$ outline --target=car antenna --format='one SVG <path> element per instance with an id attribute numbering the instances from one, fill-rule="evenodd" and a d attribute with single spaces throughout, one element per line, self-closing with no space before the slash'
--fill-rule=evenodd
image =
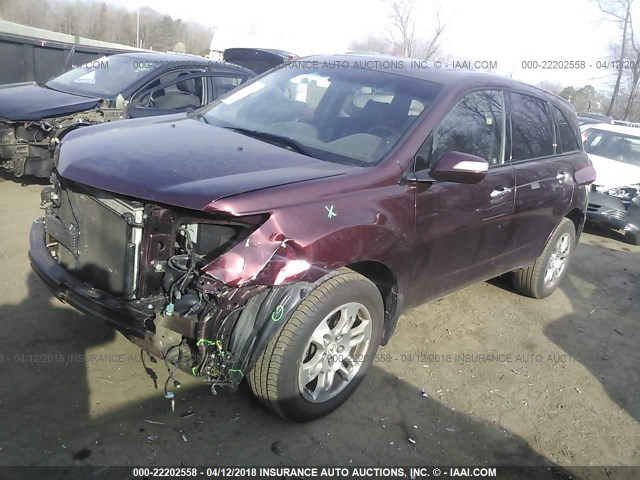
<path id="1" fill-rule="evenodd" d="M 68 54 L 64 64 L 64 72 L 68 71 L 67 70 L 68 64 L 72 56 L 75 53 L 76 47 L 74 44 L 69 52 L 69 54 Z"/>

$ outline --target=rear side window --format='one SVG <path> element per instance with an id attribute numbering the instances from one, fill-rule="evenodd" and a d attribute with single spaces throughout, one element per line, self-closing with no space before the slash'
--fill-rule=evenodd
<path id="1" fill-rule="evenodd" d="M 557 153 L 565 153 L 580 150 L 580 148 L 572 129 L 566 117 L 555 105 L 553 108 L 556 120 L 557 128 Z"/>
<path id="2" fill-rule="evenodd" d="M 542 100 L 526 95 L 510 93 L 511 105 L 512 149 L 511 155 L 512 161 L 519 161 L 554 155 L 554 145 L 553 124 L 550 118 L 545 104 Z"/>

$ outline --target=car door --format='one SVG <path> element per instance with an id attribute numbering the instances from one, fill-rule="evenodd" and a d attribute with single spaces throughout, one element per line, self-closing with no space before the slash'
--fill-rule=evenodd
<path id="1" fill-rule="evenodd" d="M 509 92 L 508 97 L 511 131 L 511 161 L 514 167 L 516 180 L 516 188 L 511 240 L 515 258 L 519 259 L 520 266 L 526 265 L 539 256 L 549 235 L 569 209 L 575 184 L 574 175 L 576 156 L 580 154 L 580 147 L 564 115 L 558 109 L 559 121 L 559 128 L 555 128 L 554 115 L 556 107 L 537 97 L 513 92 Z"/>
<path id="2" fill-rule="evenodd" d="M 430 170 L 445 152 L 454 151 L 475 155 L 488 160 L 489 168 L 484 179 L 476 184 L 431 181 L 417 183 L 415 194 L 416 222 L 415 241 L 415 279 L 424 299 L 435 298 L 464 285 L 483 279 L 490 278 L 504 271 L 504 261 L 513 208 L 515 180 L 512 166 L 504 160 L 507 146 L 505 104 L 502 90 L 482 90 L 469 93 L 459 100 L 437 129 L 429 135 L 416 157 L 416 170 Z"/>
<path id="3" fill-rule="evenodd" d="M 205 105 L 208 101 L 208 92 L 205 67 L 201 69 L 193 67 L 188 69 L 180 69 L 167 72 L 149 82 L 131 97 L 129 108 L 129 117 L 135 118 L 188 112 Z"/>

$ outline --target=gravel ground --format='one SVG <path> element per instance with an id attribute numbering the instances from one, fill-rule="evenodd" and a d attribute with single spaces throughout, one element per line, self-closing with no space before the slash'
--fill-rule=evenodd
<path id="1" fill-rule="evenodd" d="M 640 466 L 640 248 L 623 243 L 616 235 L 591 230 L 582 237 L 568 277 L 559 291 L 546 300 L 532 300 L 515 294 L 503 278 L 484 283 L 407 312 L 400 320 L 397 332 L 350 401 L 330 416 L 308 424 L 289 424 L 272 415 L 253 399 L 245 385 L 236 393 L 219 392 L 214 398 L 205 384 L 181 374 L 175 413 L 161 394 L 167 371 L 162 364 L 151 365 L 160 378 L 158 391 L 143 370 L 138 350 L 119 334 L 52 298 L 30 269 L 27 258 L 29 225 L 39 214 L 40 183 L 22 185 L 7 176 L 0 176 L 0 324 L 4 332 L 0 340 L 0 359 L 3 381 L 0 387 L 0 465 L 237 465 L 557 465 L 584 478 L 637 478 L 638 470 L 580 469 L 576 466 Z"/>

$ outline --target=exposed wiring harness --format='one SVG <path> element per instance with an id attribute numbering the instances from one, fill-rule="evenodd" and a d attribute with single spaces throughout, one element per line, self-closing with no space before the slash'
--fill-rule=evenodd
<path id="1" fill-rule="evenodd" d="M 177 271 L 184 272 L 171 286 L 168 293 L 168 303 L 165 309 L 165 313 L 169 315 L 173 314 L 173 307 L 176 299 L 180 299 L 184 293 L 186 293 L 185 287 L 197 267 L 197 259 L 190 233 L 186 228 L 182 227 L 177 230 L 182 233 L 185 239 L 185 249 L 187 253 L 183 255 L 175 255 L 168 260 L 168 265 L 173 269 Z M 204 300 L 202 292 L 198 292 L 198 302 L 190 307 L 184 314 L 186 316 L 190 315 L 199 310 L 203 304 Z"/>

